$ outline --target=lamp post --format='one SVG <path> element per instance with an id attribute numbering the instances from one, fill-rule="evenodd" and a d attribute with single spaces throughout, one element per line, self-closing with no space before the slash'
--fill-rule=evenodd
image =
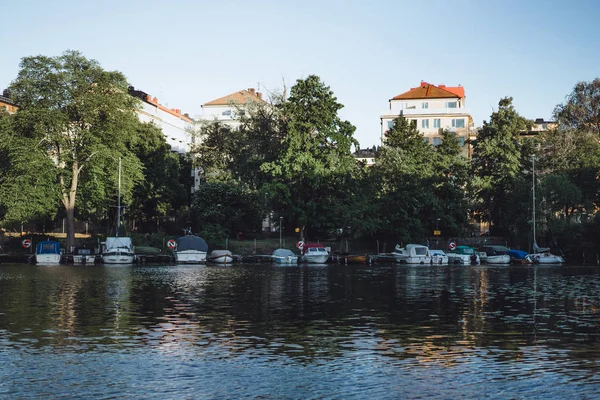
<path id="1" fill-rule="evenodd" d="M 280 245 L 279 247 L 282 248 L 282 218 L 280 215 L 279 220 L 279 227 Z"/>
<path id="2" fill-rule="evenodd" d="M 437 218 L 436 223 L 436 230 L 438 234 L 438 236 L 436 236 L 436 248 L 440 249 L 439 248 L 439 234 L 440 236 L 439 228 L 439 224 L 440 218 Z"/>
<path id="3" fill-rule="evenodd" d="M 439 230 L 439 224 L 440 218 L 437 218 L 436 223 L 436 230 Z"/>

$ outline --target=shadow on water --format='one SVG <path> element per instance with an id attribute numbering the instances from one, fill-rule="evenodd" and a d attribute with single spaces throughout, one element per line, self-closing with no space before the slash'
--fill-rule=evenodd
<path id="1" fill-rule="evenodd" d="M 173 372 L 173 356 L 189 376 L 212 376 L 218 372 L 229 374 L 241 367 L 253 370 L 247 378 L 262 378 L 261 382 L 227 385 L 228 395 L 271 394 L 273 382 L 263 374 L 289 369 L 290 392 L 282 392 L 281 397 L 302 397 L 296 388 L 303 387 L 314 397 L 328 396 L 337 378 L 346 382 L 344 394 L 351 396 L 368 393 L 382 397 L 412 394 L 446 396 L 456 396 L 459 385 L 468 385 L 474 394 L 484 388 L 501 398 L 509 388 L 522 397 L 542 394 L 558 382 L 564 394 L 591 395 L 593 385 L 599 383 L 600 298 L 600 268 L 590 267 L 406 267 L 390 265 L 356 266 L 279 266 L 260 264 L 239 264 L 232 266 L 39 267 L 20 265 L 0 265 L 0 360 L 16 368 L 30 362 L 27 355 L 44 356 L 36 368 L 63 369 L 65 357 L 78 366 L 83 364 L 76 356 L 86 356 L 86 369 L 101 370 L 107 360 L 123 364 L 109 377 L 116 378 L 125 370 L 134 373 L 143 365 L 150 377 Z M 46 390 L 26 373 L 23 377 L 24 388 L 11 387 L 6 393 L 18 394 L 27 389 L 41 395 Z M 88 376 L 81 394 L 92 395 L 100 389 L 96 380 Z M 173 389 L 175 397 L 197 392 L 196 384 L 188 382 L 188 386 Z M 224 392 L 222 386 L 212 380 L 208 397 Z M 132 382 L 117 385 L 119 394 L 127 394 Z M 414 378 L 411 384 L 399 384 L 397 375 Z M 316 384 L 314 376 L 325 373 L 331 378 Z M 3 373 L 14 377 L 18 373 L 10 368 Z M 165 395 L 164 386 L 151 386 Z M 60 390 L 48 389 L 50 394 L 60 394 Z M 425 370 L 429 380 L 421 379 Z"/>

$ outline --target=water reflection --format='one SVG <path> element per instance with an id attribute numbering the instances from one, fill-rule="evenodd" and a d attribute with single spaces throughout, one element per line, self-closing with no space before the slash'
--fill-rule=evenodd
<path id="1" fill-rule="evenodd" d="M 382 389 L 364 381 L 380 382 L 382 367 L 411 374 L 426 367 L 433 375 L 419 393 L 427 393 L 436 383 L 445 395 L 452 394 L 458 381 L 475 387 L 489 382 L 538 379 L 590 385 L 599 383 L 600 338 L 600 270 L 595 267 L 497 267 L 401 267 L 392 265 L 279 267 L 270 265 L 245 264 L 232 266 L 44 267 L 17 265 L 0 265 L 0 355 L 12 359 L 28 354 L 86 354 L 93 359 L 110 354 L 130 354 L 138 360 L 148 351 L 159 358 L 143 361 L 161 364 L 173 356 L 214 362 L 220 369 L 232 362 L 263 367 L 295 363 L 335 375 L 341 371 L 346 382 L 360 372 L 363 378 L 349 386 L 348 395 L 356 395 L 369 386 L 373 395 Z M 528 390 L 513 382 L 513 390 L 527 394 Z M 444 379 L 442 371 L 451 371 L 454 380 Z M 310 382 L 311 390 L 327 390 Z M 250 386 L 247 391 L 253 393 L 260 388 Z M 50 362 L 48 368 L 62 368 Z M 299 386 L 305 378 L 296 378 Z"/>

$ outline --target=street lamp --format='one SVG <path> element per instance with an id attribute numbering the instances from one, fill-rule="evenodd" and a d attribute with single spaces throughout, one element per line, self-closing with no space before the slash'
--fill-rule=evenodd
<path id="1" fill-rule="evenodd" d="M 280 215 L 279 220 L 279 227 L 280 245 L 279 247 L 282 248 L 282 218 Z"/>

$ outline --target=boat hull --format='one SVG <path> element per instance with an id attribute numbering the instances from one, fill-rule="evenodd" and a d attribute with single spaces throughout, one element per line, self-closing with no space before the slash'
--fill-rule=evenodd
<path id="1" fill-rule="evenodd" d="M 102 260 L 104 264 L 133 264 L 136 258 L 134 253 L 130 253 L 120 252 L 116 252 L 112 253 L 110 252 L 102 255 Z"/>
<path id="2" fill-rule="evenodd" d="M 564 263 L 564 259 L 560 256 L 555 255 L 551 254 L 532 254 L 528 256 L 532 261 L 533 264 L 548 265 L 559 265 Z"/>
<path id="3" fill-rule="evenodd" d="M 326 264 L 329 258 L 329 254 L 322 254 L 324 255 L 318 254 L 312 254 L 308 255 L 304 255 L 301 260 L 307 263 L 318 264 Z"/>
<path id="4" fill-rule="evenodd" d="M 466 254 L 453 254 L 449 253 L 448 256 L 448 264 L 451 265 L 477 265 L 480 263 L 478 255 L 474 261 L 471 256 Z"/>
<path id="5" fill-rule="evenodd" d="M 492 256 L 488 255 L 482 262 L 489 265 L 507 265 L 511 263 L 511 259 L 509 255 L 494 255 Z"/>
<path id="6" fill-rule="evenodd" d="M 213 250 L 207 258 L 207 261 L 212 263 L 219 264 L 229 264 L 233 262 L 233 256 L 231 252 L 227 250 Z"/>
<path id="7" fill-rule="evenodd" d="M 36 264 L 41 265 L 59 265 L 61 260 L 61 255 L 59 254 L 36 254 L 35 256 Z"/>
<path id="8" fill-rule="evenodd" d="M 293 265 L 298 263 L 298 257 L 296 256 L 284 256 L 286 257 L 280 256 L 272 256 L 271 258 L 273 262 L 277 263 L 278 264 Z"/>
<path id="9" fill-rule="evenodd" d="M 185 250 L 183 251 L 175 251 L 175 257 L 176 263 L 185 264 L 197 264 L 206 263 L 207 257 L 207 253 L 205 252 L 194 250 Z"/>
<path id="10" fill-rule="evenodd" d="M 73 255 L 73 263 L 79 265 L 84 265 L 94 264 L 96 259 L 97 258 L 93 255 Z"/>

